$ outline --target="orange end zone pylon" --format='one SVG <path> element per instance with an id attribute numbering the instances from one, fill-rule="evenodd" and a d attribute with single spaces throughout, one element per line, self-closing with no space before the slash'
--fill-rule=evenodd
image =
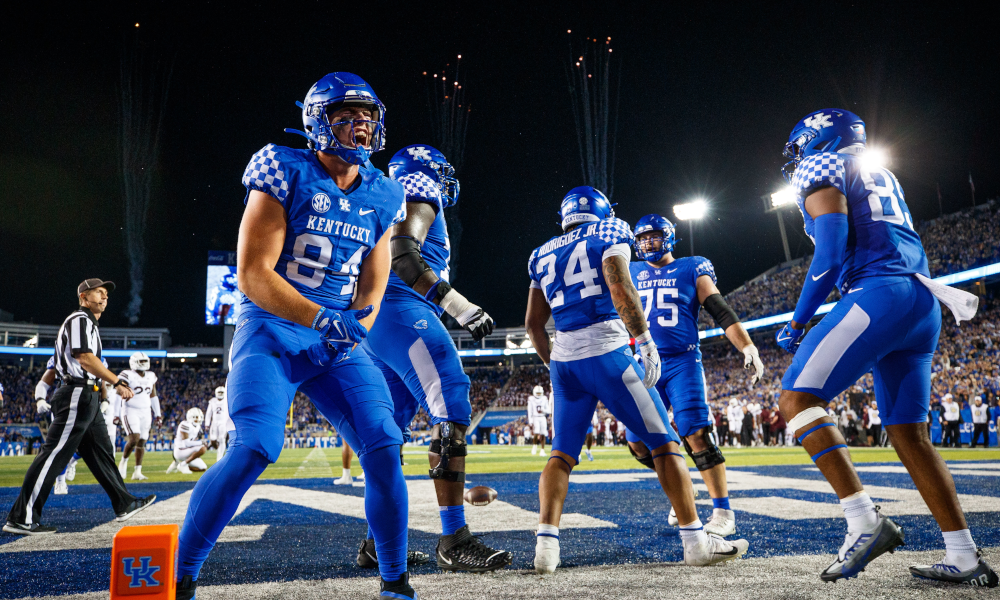
<path id="1" fill-rule="evenodd" d="M 176 579 L 174 568 L 178 542 L 179 527 L 175 525 L 125 526 L 113 538 L 110 599 L 140 597 L 144 600 L 172 600 L 175 596 Z"/>

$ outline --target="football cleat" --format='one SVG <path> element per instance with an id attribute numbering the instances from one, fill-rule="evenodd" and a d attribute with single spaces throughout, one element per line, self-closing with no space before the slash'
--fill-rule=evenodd
<path id="1" fill-rule="evenodd" d="M 436 552 L 438 565 L 442 570 L 451 571 L 488 572 L 497 570 L 507 566 L 512 562 L 512 554 L 506 551 L 493 549 L 483 543 L 478 537 L 471 534 L 469 527 L 465 525 L 453 534 L 442 536 L 438 543 Z"/>
<path id="2" fill-rule="evenodd" d="M 356 563 L 360 568 L 373 569 L 378 567 L 378 562 L 374 539 L 365 539 L 359 548 Z M 426 553 L 414 550 L 409 550 L 407 554 L 407 566 L 410 568 L 428 563 L 431 557 Z"/>
<path id="3" fill-rule="evenodd" d="M 58 495 L 63 495 L 68 494 L 68 487 L 65 477 L 60 477 L 55 480 L 53 490 L 53 494 Z"/>
<path id="4" fill-rule="evenodd" d="M 5 532 L 20 535 L 39 535 L 52 534 L 57 531 L 57 527 L 45 526 L 35 522 L 30 525 L 21 524 L 7 521 L 2 530 Z"/>
<path id="5" fill-rule="evenodd" d="M 131 480 L 135 481 L 148 480 L 149 478 L 141 473 L 142 472 L 133 472 L 132 477 L 131 475 Z"/>
<path id="6" fill-rule="evenodd" d="M 733 510 L 719 509 L 714 509 L 711 517 L 704 527 L 705 533 L 726 537 L 736 533 L 735 516 Z"/>
<path id="7" fill-rule="evenodd" d="M 941 563 L 930 565 L 915 565 L 908 568 L 914 577 L 931 580 L 982 587 L 994 588 L 1000 586 L 1000 580 L 997 575 L 980 556 L 977 566 L 973 569 L 961 571 L 955 566 Z"/>
<path id="8" fill-rule="evenodd" d="M 179 473 L 187 475 L 193 474 L 187 462 L 179 462 L 176 468 Z"/>
<path id="9" fill-rule="evenodd" d="M 679 526 L 679 521 L 676 515 L 675 508 L 671 507 L 668 517 L 667 521 L 668 525 L 676 527 Z"/>
<path id="10" fill-rule="evenodd" d="M 196 594 L 197 582 L 192 579 L 191 575 L 185 575 L 176 583 L 175 600 L 195 600 Z"/>
<path id="11" fill-rule="evenodd" d="M 118 522 L 126 521 L 139 512 L 150 506 L 156 499 L 156 495 L 152 495 L 140 498 L 136 498 L 133 502 L 129 504 L 125 511 L 117 514 L 115 520 Z"/>
<path id="12" fill-rule="evenodd" d="M 589 450 L 585 450 L 586 455 L 588 459 L 588 460 L 592 462 L 594 460 L 592 452 Z"/>
<path id="13" fill-rule="evenodd" d="M 542 574 L 552 574 L 560 563 L 560 550 L 558 538 L 547 536 L 536 536 L 536 554 L 534 560 L 534 566 L 537 573 Z"/>
<path id="14" fill-rule="evenodd" d="M 127 475 L 128 458 L 123 457 L 118 466 L 119 472 L 123 480 L 124 480 Z"/>
<path id="15" fill-rule="evenodd" d="M 409 573 L 404 573 L 398 581 L 390 582 L 380 578 L 380 595 L 379 600 L 417 600 L 418 596 L 408 582 Z"/>
<path id="16" fill-rule="evenodd" d="M 351 476 L 343 476 L 340 478 L 333 481 L 334 485 L 353 485 L 353 480 Z"/>
<path id="17" fill-rule="evenodd" d="M 165 472 L 168 474 L 175 472 L 177 469 L 178 464 L 177 461 L 172 461 L 170 465 L 168 467 Z"/>
<path id="18" fill-rule="evenodd" d="M 71 459 L 67 466 L 66 473 L 66 481 L 74 481 L 76 474 L 76 469 L 77 459 Z"/>
<path id="19" fill-rule="evenodd" d="M 857 576 L 872 561 L 886 552 L 894 552 L 895 548 L 905 545 L 903 530 L 891 520 L 879 514 L 879 523 L 871 533 L 856 533 L 848 532 L 836 560 L 819 575 L 823 581 L 832 582 L 842 578 L 849 578 Z"/>
<path id="20" fill-rule="evenodd" d="M 744 539 L 730 541 L 713 534 L 707 534 L 703 539 L 684 543 L 684 564 L 691 566 L 709 566 L 740 558 L 748 551 L 749 543 Z"/>

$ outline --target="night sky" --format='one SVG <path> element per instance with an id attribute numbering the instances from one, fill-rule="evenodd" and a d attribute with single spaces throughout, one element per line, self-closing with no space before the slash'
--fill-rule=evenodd
<path id="1" fill-rule="evenodd" d="M 724 293 L 784 259 L 775 216 L 763 212 L 760 196 L 780 189 L 781 150 L 793 125 L 808 112 L 838 106 L 858 113 L 868 124 L 869 144 L 887 149 L 915 219 L 937 217 L 939 183 L 946 213 L 970 205 L 969 172 L 980 201 L 998 195 L 1000 122 L 997 117 L 998 47 L 992 14 L 948 5 L 932 11 L 906 4 L 876 7 L 871 3 L 797 3 L 760 9 L 748 3 L 700 7 L 687 14 L 664 2 L 659 8 L 615 2 L 548 2 L 518 8 L 489 3 L 326 3 L 234 3 L 232 7 L 176 8 L 178 3 L 144 2 L 131 11 L 107 8 L 82 17 L 44 9 L 7 21 L 0 37 L 0 306 L 20 320 L 57 325 L 73 307 L 75 286 L 86 277 L 105 277 L 120 284 L 101 325 L 123 326 L 129 265 L 124 250 L 117 119 L 122 48 L 137 35 L 166 57 L 176 56 L 146 237 L 149 257 L 140 327 L 169 327 L 175 344 L 222 345 L 222 328 L 203 326 L 207 250 L 234 250 L 245 191 L 239 179 L 251 155 L 268 142 L 302 148 L 304 140 L 281 129 L 302 127 L 296 104 L 316 80 L 330 71 L 352 71 L 369 81 L 387 107 L 387 150 L 372 156 L 379 169 L 403 145 L 431 142 L 431 132 L 424 71 L 440 70 L 462 53 L 466 96 L 472 107 L 459 206 L 464 232 L 455 287 L 494 316 L 499 326 L 522 326 L 528 285 L 526 262 L 531 250 L 559 232 L 556 213 L 562 196 L 582 180 L 564 65 L 569 56 L 567 28 L 575 38 L 611 36 L 622 77 L 614 197 L 617 215 L 631 223 L 653 211 L 672 217 L 671 205 L 701 195 L 711 202 L 711 218 L 695 228 L 696 252 L 713 260 Z M 786 218 L 793 257 L 811 252 L 796 214 Z M 686 238 L 676 254 L 688 254 Z"/>

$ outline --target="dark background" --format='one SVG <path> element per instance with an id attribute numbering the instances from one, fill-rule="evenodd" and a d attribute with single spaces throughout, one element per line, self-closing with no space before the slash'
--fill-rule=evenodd
<path id="1" fill-rule="evenodd" d="M 747 3 L 689 8 L 601 2 L 546 2 L 543 7 L 470 3 L 341 3 L 191 4 L 147 2 L 125 9 L 71 15 L 39 4 L 5 23 L 0 42 L 0 306 L 20 320 L 56 324 L 75 305 L 74 286 L 85 277 L 113 278 L 120 286 L 101 325 L 122 326 L 128 285 L 118 158 L 117 118 L 122 47 L 136 35 L 175 60 L 147 232 L 148 264 L 140 327 L 170 327 L 175 344 L 222 344 L 221 328 L 203 326 L 206 252 L 235 248 L 244 192 L 239 177 L 252 154 L 269 142 L 298 147 L 305 141 L 281 130 L 302 125 L 295 103 L 321 75 L 341 69 L 367 78 L 387 107 L 388 148 L 372 158 L 381 169 L 401 146 L 430 141 L 430 123 L 424 72 L 439 70 L 461 53 L 471 114 L 459 209 L 464 228 L 456 287 L 504 326 L 522 325 L 528 282 L 525 263 L 531 250 L 559 232 L 556 213 L 564 192 L 582 182 L 565 72 L 569 35 L 610 37 L 622 73 L 614 199 L 618 216 L 630 222 L 654 210 L 672 218 L 671 205 L 700 195 L 710 199 L 710 218 L 695 228 L 696 252 L 713 260 L 724 293 L 784 259 L 775 216 L 763 212 L 760 196 L 781 188 L 781 150 L 792 126 L 808 112 L 827 107 L 849 108 L 867 121 L 870 145 L 887 149 L 915 219 L 937 217 L 939 183 L 946 213 L 971 205 L 968 178 L 972 172 L 979 202 L 998 194 L 997 47 L 993 14 L 953 5 L 931 10 L 908 4 L 793 3 L 756 8 Z M 811 251 L 796 214 L 786 220 L 793 257 Z M 675 254 L 688 254 L 686 238 Z"/>

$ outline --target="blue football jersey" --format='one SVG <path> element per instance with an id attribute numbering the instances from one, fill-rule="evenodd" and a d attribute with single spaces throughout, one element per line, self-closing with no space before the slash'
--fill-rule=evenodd
<path id="1" fill-rule="evenodd" d="M 529 277 L 533 280 L 531 286 L 542 290 L 552 311 L 557 331 L 572 331 L 598 323 L 619 318 L 613 303 L 603 275 L 602 263 L 606 252 L 620 244 L 628 247 L 616 249 L 630 257 L 633 236 L 630 225 L 621 220 L 613 217 L 597 222 L 585 223 L 562 235 L 554 238 L 532 252 L 528 264 Z"/>
<path id="2" fill-rule="evenodd" d="M 919 235 L 914 230 L 910 213 L 904 199 L 902 188 L 892 173 L 884 168 L 866 169 L 856 156 L 836 153 L 820 153 L 806 158 L 797 166 L 792 183 L 798 195 L 797 202 L 804 219 L 806 234 L 814 240 L 814 221 L 805 210 L 804 203 L 809 193 L 820 187 L 833 186 L 847 198 L 849 227 L 844 265 L 837 285 L 842 293 L 847 293 L 853 283 L 865 277 L 920 274 L 929 276 L 928 264 Z"/>
<path id="3" fill-rule="evenodd" d="M 241 179 L 248 190 L 259 190 L 277 199 L 285 209 L 287 221 L 285 242 L 275 270 L 306 298 L 331 309 L 342 310 L 348 308 L 356 295 L 356 283 L 361 263 L 389 227 L 406 217 L 403 188 L 369 163 L 362 165 L 359 170 L 361 181 L 347 193 L 339 189 L 311 150 L 295 149 L 269 144 L 253 156 Z M 240 311 L 255 306 L 244 295 Z"/>
<path id="4" fill-rule="evenodd" d="M 680 258 L 663 267 L 655 267 L 646 262 L 630 262 L 631 276 L 642 302 L 648 326 L 657 349 L 664 353 L 679 353 L 697 349 L 699 344 L 698 329 L 698 317 L 701 306 L 698 300 L 696 281 L 702 275 L 710 276 L 713 283 L 717 283 L 713 265 L 707 258 L 697 256 Z"/>
<path id="5" fill-rule="evenodd" d="M 435 208 L 437 214 L 429 229 L 421 249 L 421 256 L 439 279 L 449 282 L 450 244 L 444 212 L 444 200 L 436 183 L 424 173 L 414 172 L 400 177 L 398 181 L 404 188 L 407 202 L 422 202 L 430 204 Z M 390 305 L 394 302 L 417 302 L 425 304 L 433 308 L 440 317 L 444 310 L 436 304 L 427 300 L 407 285 L 394 273 L 390 274 L 384 298 Z"/>

